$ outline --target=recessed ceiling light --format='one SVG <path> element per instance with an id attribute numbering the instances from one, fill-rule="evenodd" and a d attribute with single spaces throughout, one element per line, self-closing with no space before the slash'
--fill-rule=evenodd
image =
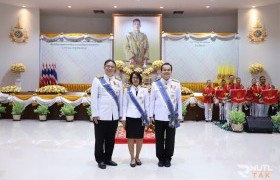
<path id="1" fill-rule="evenodd" d="M 27 7 L 24 5 L 20 7 L 25 8 Z"/>
<path id="2" fill-rule="evenodd" d="M 256 8 L 256 6 L 252 6 L 252 8 Z"/>
<path id="3" fill-rule="evenodd" d="M 165 7 L 161 6 L 160 9 L 163 9 Z"/>
<path id="4" fill-rule="evenodd" d="M 205 7 L 207 8 L 207 9 L 211 7 L 209 5 Z"/>
<path id="5" fill-rule="evenodd" d="M 73 7 L 69 5 L 68 8 L 72 8 Z"/>
<path id="6" fill-rule="evenodd" d="M 114 8 L 117 8 L 117 6 L 114 6 Z"/>

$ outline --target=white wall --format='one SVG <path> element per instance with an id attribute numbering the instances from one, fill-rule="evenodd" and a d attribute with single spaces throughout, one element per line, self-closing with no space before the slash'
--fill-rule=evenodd
<path id="1" fill-rule="evenodd" d="M 66 16 L 52 15 L 41 15 L 41 33 L 58 33 L 62 32 L 67 33 L 79 32 L 84 33 L 112 33 L 112 17 L 102 18 L 76 17 Z M 199 17 L 175 18 L 167 18 L 163 17 L 163 25 L 162 30 L 168 32 L 209 32 L 213 31 L 218 32 L 237 32 L 237 15 L 225 15 L 223 16 Z"/>
<path id="2" fill-rule="evenodd" d="M 40 29 L 39 24 L 40 18 L 39 9 L 27 9 L 19 7 L 14 6 L 6 5 L 0 3 L 0 20 L 1 24 L 0 31 L 0 60 L 1 64 L 0 67 L 0 87 L 10 85 L 14 85 L 16 76 L 10 70 L 10 66 L 14 63 L 23 63 L 27 68 L 26 72 L 22 73 L 22 91 L 29 91 L 34 90 L 38 88 L 39 70 L 39 39 Z M 16 24 L 19 16 L 20 20 L 22 26 L 28 31 L 30 36 L 29 41 L 25 44 L 20 44 L 11 42 L 9 38 L 9 33 L 12 26 L 13 28 Z"/>
<path id="3" fill-rule="evenodd" d="M 274 84 L 278 87 L 280 87 L 280 73 L 279 69 L 280 65 L 280 4 L 276 4 L 278 5 L 274 5 L 252 9 L 243 9 L 238 11 L 238 31 L 241 37 L 239 47 L 239 75 L 243 80 L 243 84 L 249 84 L 252 77 L 248 71 L 249 66 L 257 62 L 262 63 L 265 67 L 265 72 L 261 74 L 267 76 L 268 83 L 272 82 Z M 266 28 L 268 36 L 266 42 L 257 43 L 253 43 L 249 42 L 248 37 L 248 33 L 251 28 L 256 20 L 259 19 L 262 24 Z"/>

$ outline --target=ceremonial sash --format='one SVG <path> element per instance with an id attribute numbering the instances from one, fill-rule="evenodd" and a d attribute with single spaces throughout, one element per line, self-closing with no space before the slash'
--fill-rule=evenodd
<path id="1" fill-rule="evenodd" d="M 263 90 L 261 96 L 262 96 L 262 100 L 264 104 L 272 105 L 273 104 L 277 104 L 278 102 L 278 90 L 274 89 L 275 90 Z"/>
<path id="2" fill-rule="evenodd" d="M 166 91 L 163 85 L 159 79 L 157 82 L 156 80 L 156 83 L 158 87 L 163 99 L 167 106 L 170 113 L 170 115 L 168 115 L 169 121 L 170 119 L 169 127 L 174 128 L 176 128 L 180 126 L 180 123 L 178 121 L 178 103 L 177 105 L 175 110 L 174 110 L 171 100 Z"/>
<path id="3" fill-rule="evenodd" d="M 246 100 L 245 98 L 246 90 L 242 89 L 233 89 L 230 91 L 231 101 L 232 102 L 237 103 L 239 104 L 245 102 Z"/>
<path id="4" fill-rule="evenodd" d="M 120 107 L 119 107 L 120 105 L 119 104 L 118 97 L 112 87 L 105 81 L 104 77 L 100 77 L 102 78 L 98 78 L 103 87 L 105 88 L 108 93 L 112 96 L 116 103 L 118 108 L 118 112 L 120 111 Z"/>
<path id="5" fill-rule="evenodd" d="M 127 87 L 127 89 L 129 96 L 139 112 L 140 112 L 142 121 L 142 125 L 145 126 L 143 125 L 148 125 L 149 123 L 148 115 L 147 115 L 146 111 L 144 111 L 134 95 L 133 94 L 130 87 Z"/>

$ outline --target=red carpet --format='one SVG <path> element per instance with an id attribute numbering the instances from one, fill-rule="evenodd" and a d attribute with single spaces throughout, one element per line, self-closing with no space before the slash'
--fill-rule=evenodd
<path id="1" fill-rule="evenodd" d="M 126 132 L 123 127 L 124 126 L 118 126 L 118 128 L 116 134 L 115 143 L 118 144 L 125 144 L 127 143 Z M 146 133 L 146 131 L 145 129 L 143 143 L 146 144 L 151 144 L 155 143 L 155 136 L 154 132 L 151 132 L 153 131 L 149 129 Z"/>

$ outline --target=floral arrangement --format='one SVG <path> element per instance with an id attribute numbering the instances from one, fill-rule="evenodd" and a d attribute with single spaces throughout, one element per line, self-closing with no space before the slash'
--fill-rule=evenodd
<path id="1" fill-rule="evenodd" d="M 129 67 L 129 69 L 133 70 L 135 67 L 133 64 L 130 64 Z"/>
<path id="2" fill-rule="evenodd" d="M 262 64 L 258 63 L 250 65 L 249 70 L 250 73 L 253 74 L 257 74 L 263 72 L 264 68 L 264 66 Z"/>
<path id="3" fill-rule="evenodd" d="M 140 75 L 143 71 L 140 67 L 136 67 L 138 68 L 134 69 L 134 71 L 140 73 Z"/>
<path id="4" fill-rule="evenodd" d="M 12 64 L 10 68 L 10 70 L 14 73 L 26 72 L 25 71 L 26 68 L 24 64 L 20 63 L 14 63 L 16 64 Z"/>
<path id="5" fill-rule="evenodd" d="M 21 88 L 16 86 L 8 86 L 0 88 L 0 92 L 5 93 L 16 93 L 21 91 Z"/>
<path id="6" fill-rule="evenodd" d="M 132 72 L 132 70 L 126 67 L 124 69 L 123 67 L 123 71 L 126 75 L 130 75 Z"/>
<path id="7" fill-rule="evenodd" d="M 184 94 L 192 94 L 193 92 L 193 91 L 186 87 L 182 87 L 181 85 L 181 93 Z"/>
<path id="8" fill-rule="evenodd" d="M 161 60 L 155 60 L 152 64 L 153 69 L 158 70 L 160 69 L 163 64 L 163 61 Z"/>
<path id="9" fill-rule="evenodd" d="M 40 88 L 36 90 L 36 92 L 41 93 L 66 93 L 67 91 L 67 89 L 65 87 L 57 85 L 47 85 L 49 86 L 45 86 Z"/>
<path id="10" fill-rule="evenodd" d="M 148 76 L 154 72 L 154 68 L 152 67 L 148 67 L 150 68 L 145 69 L 143 73 L 144 76 Z"/>
<path id="11" fill-rule="evenodd" d="M 5 113 L 6 111 L 6 107 L 2 106 L 2 104 L 0 104 L 0 115 L 1 117 L 1 113 Z"/>
<path id="12" fill-rule="evenodd" d="M 123 61 L 119 60 L 115 60 L 117 70 L 118 69 L 119 70 L 123 70 L 124 66 L 125 68 L 125 63 Z"/>

